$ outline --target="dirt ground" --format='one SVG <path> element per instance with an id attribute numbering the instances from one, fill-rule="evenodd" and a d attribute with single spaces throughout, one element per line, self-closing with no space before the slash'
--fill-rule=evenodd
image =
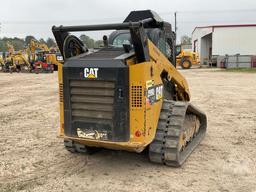
<path id="1" fill-rule="evenodd" d="M 64 149 L 62 140 L 57 138 L 58 118 L 58 97 L 57 74 L 8 74 L 0 73 L 0 187 L 0 191 L 43 191 L 119 191 L 123 192 L 130 191 L 166 191 L 175 192 L 180 191 L 197 192 L 212 191 L 231 192 L 256 192 L 256 74 L 218 72 L 207 69 L 192 69 L 194 70 L 181 71 L 189 81 L 192 97 L 192 103 L 199 107 L 208 114 L 208 127 L 207 134 L 204 140 L 181 168 L 172 168 L 150 163 L 145 155 L 118 151 L 103 150 L 93 155 L 71 154 Z"/>

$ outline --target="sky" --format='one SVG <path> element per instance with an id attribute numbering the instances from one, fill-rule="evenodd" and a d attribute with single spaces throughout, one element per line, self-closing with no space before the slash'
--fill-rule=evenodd
<path id="1" fill-rule="evenodd" d="M 1 0 L 0 23 L 0 37 L 13 37 L 15 36 L 23 38 L 27 35 L 32 35 L 38 38 L 42 38 L 53 37 L 51 30 L 52 25 L 80 25 L 122 22 L 129 13 L 134 10 L 151 9 L 158 13 L 164 20 L 170 22 L 174 27 L 174 12 L 177 12 L 177 25 L 178 29 L 177 34 L 179 39 L 183 35 L 191 35 L 193 30 L 196 26 L 200 26 L 224 24 L 247 24 L 256 23 L 256 1 L 252 0 L 166 0 Z M 95 39 L 101 39 L 102 35 L 111 32 L 94 32 L 84 33 Z"/>

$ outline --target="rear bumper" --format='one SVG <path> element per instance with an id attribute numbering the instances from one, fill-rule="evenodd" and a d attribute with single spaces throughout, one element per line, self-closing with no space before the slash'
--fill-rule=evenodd
<path id="1" fill-rule="evenodd" d="M 68 140 L 73 141 L 80 144 L 91 147 L 96 147 L 110 149 L 118 150 L 122 150 L 134 152 L 140 153 L 141 152 L 146 148 L 147 144 L 143 142 L 129 142 L 131 141 L 125 142 L 114 142 L 98 140 L 87 139 L 74 137 L 64 136 L 58 136 L 59 138 L 63 138 L 64 140 Z"/>

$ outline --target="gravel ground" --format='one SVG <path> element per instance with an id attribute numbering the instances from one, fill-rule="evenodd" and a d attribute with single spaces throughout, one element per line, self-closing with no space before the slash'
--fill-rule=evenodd
<path id="1" fill-rule="evenodd" d="M 208 127 L 207 134 L 204 140 L 181 168 L 172 168 L 150 163 L 145 155 L 118 151 L 104 150 L 90 156 L 82 154 L 71 154 L 64 149 L 62 140 L 57 138 L 58 118 L 58 95 L 57 74 L 8 74 L 0 73 L 0 187 L 0 191 L 96 191 L 153 191 L 168 191 L 172 192 L 181 191 L 201 192 L 208 191 L 232 192 L 236 191 L 243 192 L 256 192 L 256 74 L 242 73 L 233 73 L 217 72 L 210 69 L 193 69 L 191 70 L 181 71 L 188 80 L 192 96 L 192 103 L 205 111 L 208 117 Z"/>

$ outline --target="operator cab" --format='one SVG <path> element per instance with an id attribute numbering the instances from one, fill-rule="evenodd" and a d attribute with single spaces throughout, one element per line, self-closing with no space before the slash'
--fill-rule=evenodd
<path id="1" fill-rule="evenodd" d="M 169 60 L 174 66 L 176 65 L 175 48 L 175 40 L 176 36 L 172 29 L 171 24 L 162 20 L 156 13 L 150 10 L 145 10 L 141 11 L 132 11 L 119 27 L 114 24 L 107 25 L 108 31 L 113 29 L 117 30 L 110 34 L 109 40 L 105 35 L 103 39 L 104 47 L 99 49 L 96 53 L 108 50 L 114 51 L 119 49 L 121 54 L 126 53 L 133 52 L 136 56 L 138 62 L 142 62 L 150 59 L 148 53 L 148 48 L 144 41 L 145 41 L 146 37 L 154 43 L 160 50 Z M 77 56 L 82 54 L 89 57 L 95 54 L 95 52 L 90 50 L 83 43 L 80 39 L 74 36 L 69 34 L 67 28 L 65 30 L 61 25 L 59 28 L 53 27 L 54 36 L 58 45 L 63 56 L 64 60 L 72 57 Z M 106 26 L 96 25 L 94 26 L 87 26 L 84 30 L 83 26 L 77 27 L 79 28 L 71 31 L 80 31 L 81 29 L 86 31 L 101 30 Z M 101 54 L 101 57 L 109 55 L 110 54 Z M 134 24 L 143 26 L 144 27 L 133 26 Z M 132 42 L 132 38 L 134 42 Z"/>
<path id="2" fill-rule="evenodd" d="M 181 52 L 181 45 L 176 45 L 176 56 L 180 54 Z"/>
<path id="3" fill-rule="evenodd" d="M 165 33 L 163 30 L 150 28 L 149 29 L 145 29 L 146 34 L 149 39 L 154 43 L 169 60 L 171 62 L 174 64 L 173 62 L 172 51 L 172 43 L 174 42 L 167 39 Z M 108 44 L 109 42 L 109 46 L 119 48 L 123 47 L 126 51 L 128 46 L 132 48 L 130 49 L 133 49 L 133 45 L 132 43 L 130 31 L 126 30 L 118 30 L 116 31 L 115 31 L 110 34 Z"/>

